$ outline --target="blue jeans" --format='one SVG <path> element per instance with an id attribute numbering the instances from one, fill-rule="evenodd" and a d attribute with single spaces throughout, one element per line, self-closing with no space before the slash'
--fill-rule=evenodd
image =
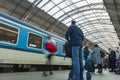
<path id="1" fill-rule="evenodd" d="M 82 48 L 78 46 L 72 46 L 72 59 L 73 73 L 73 78 L 76 80 L 83 80 L 83 68 L 82 55 Z"/>

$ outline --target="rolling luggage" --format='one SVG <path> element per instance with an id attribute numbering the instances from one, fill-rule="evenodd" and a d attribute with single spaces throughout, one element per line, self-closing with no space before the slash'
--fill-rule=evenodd
<path id="1" fill-rule="evenodd" d="M 85 69 L 89 72 L 95 72 L 94 65 L 93 61 L 87 61 L 85 64 Z"/>

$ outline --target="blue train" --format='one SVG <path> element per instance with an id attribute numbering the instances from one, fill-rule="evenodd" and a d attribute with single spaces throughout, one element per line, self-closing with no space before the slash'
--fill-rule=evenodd
<path id="1" fill-rule="evenodd" d="M 17 19 L 9 15 L 2 12 L 0 12 L 0 71 L 11 70 L 11 71 L 24 70 L 40 70 L 43 68 L 40 66 L 45 66 L 45 60 L 46 60 L 45 56 L 46 52 L 44 44 L 47 39 L 47 36 L 50 35 L 56 40 L 57 44 L 58 51 L 56 53 L 53 59 L 52 65 L 56 66 L 58 68 L 65 67 L 69 67 L 71 64 L 71 60 L 68 58 L 64 59 L 65 54 L 64 51 L 64 44 L 66 40 L 58 36 L 44 30 L 29 24 L 23 21 Z M 10 69 L 5 69 L 8 68 Z"/>

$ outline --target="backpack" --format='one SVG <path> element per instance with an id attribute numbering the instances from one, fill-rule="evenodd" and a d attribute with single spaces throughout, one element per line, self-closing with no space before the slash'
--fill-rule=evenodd
<path id="1" fill-rule="evenodd" d="M 52 53 L 56 52 L 57 51 L 57 47 L 51 43 L 49 42 L 47 42 L 45 43 L 46 49 L 47 50 Z"/>
<path id="2" fill-rule="evenodd" d="M 102 58 L 105 57 L 105 53 L 102 51 L 100 51 L 101 56 Z"/>
<path id="3" fill-rule="evenodd" d="M 66 57 L 72 58 L 72 47 L 69 42 L 65 42 L 64 49 L 65 47 L 65 53 Z"/>

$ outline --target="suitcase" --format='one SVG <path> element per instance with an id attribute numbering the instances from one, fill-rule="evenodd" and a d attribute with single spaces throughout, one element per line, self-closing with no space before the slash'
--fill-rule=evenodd
<path id="1" fill-rule="evenodd" d="M 95 72 L 94 64 L 93 61 L 89 61 L 85 63 L 85 69 L 89 72 Z"/>

